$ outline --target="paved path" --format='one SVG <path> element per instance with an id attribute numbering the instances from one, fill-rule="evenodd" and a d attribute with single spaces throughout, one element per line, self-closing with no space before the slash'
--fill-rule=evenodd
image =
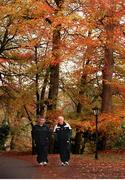
<path id="1" fill-rule="evenodd" d="M 32 154 L 8 153 L 1 153 L 0 156 L 0 179 L 125 179 L 125 161 L 123 158 L 123 153 L 121 157 L 124 160 L 120 161 L 111 159 L 102 159 L 100 156 L 99 160 L 95 160 L 92 155 L 81 155 L 71 155 L 71 159 L 70 166 L 68 166 L 64 167 L 60 166 L 59 157 L 58 155 L 49 155 L 49 161 L 48 166 L 44 167 L 38 165 L 36 161 L 36 157 L 31 155 Z"/>
<path id="2" fill-rule="evenodd" d="M 34 166 L 30 163 L 23 160 L 16 159 L 11 157 L 0 156 L 0 179 L 26 179 L 39 178 L 40 176 L 39 172 L 37 170 L 36 166 Z"/>

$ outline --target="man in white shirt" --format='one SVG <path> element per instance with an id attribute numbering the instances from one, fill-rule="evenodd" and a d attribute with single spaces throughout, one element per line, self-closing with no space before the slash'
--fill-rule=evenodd
<path id="1" fill-rule="evenodd" d="M 61 162 L 62 162 L 61 164 L 62 166 L 69 165 L 70 155 L 70 146 L 71 130 L 71 126 L 67 123 L 64 121 L 64 117 L 63 116 L 59 116 L 58 119 L 58 124 L 54 127 L 54 131 L 57 143 L 58 143 L 60 158 Z"/>

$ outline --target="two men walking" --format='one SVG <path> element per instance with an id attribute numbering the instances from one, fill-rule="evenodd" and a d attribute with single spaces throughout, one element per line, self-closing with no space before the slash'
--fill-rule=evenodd
<path id="1" fill-rule="evenodd" d="M 37 124 L 33 127 L 32 132 L 32 137 L 36 147 L 37 161 L 40 165 L 47 165 L 48 161 L 48 153 L 50 137 L 50 130 L 48 126 L 46 125 L 45 120 L 44 118 L 40 117 L 37 120 Z M 70 145 L 71 129 L 70 125 L 64 121 L 64 117 L 63 116 L 59 116 L 57 120 L 58 122 L 58 123 L 54 128 L 54 132 L 57 145 L 58 145 L 60 157 L 61 163 L 62 166 L 69 165 L 70 155 Z"/>

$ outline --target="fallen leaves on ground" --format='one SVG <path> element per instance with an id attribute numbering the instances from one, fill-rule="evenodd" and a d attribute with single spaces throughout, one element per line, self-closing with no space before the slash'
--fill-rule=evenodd
<path id="1" fill-rule="evenodd" d="M 114 152 L 111 151 L 107 152 L 101 152 L 99 155 L 99 159 L 97 160 L 94 159 L 94 154 L 73 155 L 71 155 L 70 166 L 61 167 L 59 159 L 59 155 L 55 154 L 50 154 L 49 157 L 49 162 L 47 166 L 45 167 L 39 166 L 39 165 L 36 161 L 36 156 L 32 156 L 31 153 L 21 153 L 13 152 L 1 153 L 1 155 L 9 156 L 30 162 L 32 167 L 36 168 L 41 175 L 39 178 L 44 179 L 94 179 L 98 179 L 96 178 L 103 179 L 101 178 L 110 179 L 124 179 L 125 177 L 125 150 L 121 153 L 120 151 Z"/>

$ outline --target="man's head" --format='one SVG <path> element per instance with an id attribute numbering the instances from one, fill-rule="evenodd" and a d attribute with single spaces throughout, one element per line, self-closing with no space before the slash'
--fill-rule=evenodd
<path id="1" fill-rule="evenodd" d="M 58 120 L 57 118 L 59 124 L 62 125 L 64 122 L 64 117 L 62 116 L 58 116 Z"/>
<path id="2" fill-rule="evenodd" d="M 40 125 L 43 125 L 45 122 L 45 118 L 44 117 L 40 117 L 40 115 L 37 119 L 37 123 Z"/>

